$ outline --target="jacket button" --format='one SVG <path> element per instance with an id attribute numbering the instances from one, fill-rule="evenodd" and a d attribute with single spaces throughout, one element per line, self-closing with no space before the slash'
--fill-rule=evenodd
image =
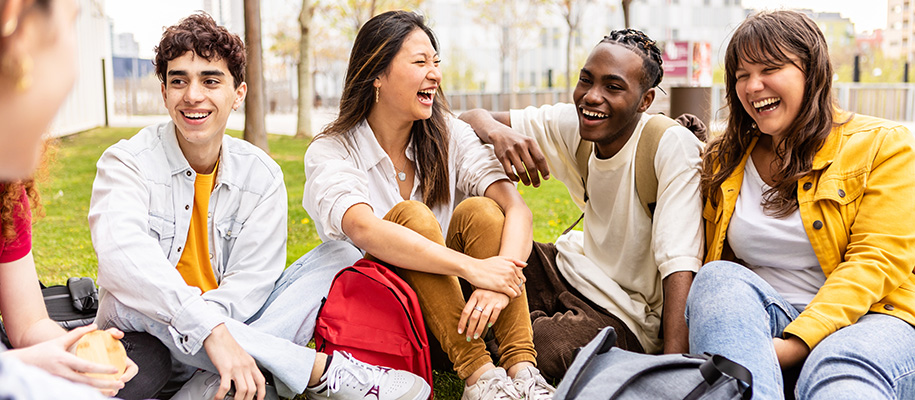
<path id="1" fill-rule="evenodd" d="M 814 229 L 818 230 L 822 228 L 823 227 L 823 223 L 819 220 L 818 220 L 813 223 L 813 225 Z"/>
<path id="2" fill-rule="evenodd" d="M 180 253 L 182 249 L 182 247 L 178 247 L 177 249 L 178 250 L 176 251 Z"/>
<path id="3" fill-rule="evenodd" d="M 812 184 L 811 182 L 807 182 L 803 184 L 804 191 L 805 190 L 810 190 L 812 188 Z"/>
<path id="4" fill-rule="evenodd" d="M 845 191 L 841 189 L 839 189 L 838 192 L 839 197 L 844 198 L 846 195 Z"/>
<path id="5" fill-rule="evenodd" d="M 192 172 L 190 171 L 186 171 L 186 174 L 189 178 L 192 174 Z"/>
<path id="6" fill-rule="evenodd" d="M 190 206 L 189 208 L 189 205 L 186 205 L 185 208 L 185 210 L 189 210 Z"/>
<path id="7" fill-rule="evenodd" d="M 891 304 L 885 304 L 884 307 L 884 309 L 888 311 L 892 311 L 894 310 L 894 306 Z"/>

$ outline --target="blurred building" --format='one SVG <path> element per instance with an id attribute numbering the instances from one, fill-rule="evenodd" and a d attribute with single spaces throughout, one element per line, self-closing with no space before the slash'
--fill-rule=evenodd
<path id="1" fill-rule="evenodd" d="M 915 58 L 915 24 L 915 0 L 888 0 L 887 27 L 884 33 L 885 38 L 884 51 L 886 56 L 890 58 L 900 58 L 910 62 Z"/>
<path id="2" fill-rule="evenodd" d="M 112 81 L 112 55 L 111 50 L 112 32 L 110 23 L 104 13 L 104 0 L 79 0 L 80 10 L 76 24 L 78 68 L 79 74 L 72 90 L 51 125 L 49 132 L 52 136 L 62 136 L 101 126 L 107 125 L 108 116 L 112 106 L 112 88 L 105 83 Z"/>
<path id="3" fill-rule="evenodd" d="M 831 12 L 817 12 L 807 9 L 802 9 L 798 10 L 808 15 L 811 19 L 815 21 L 820 29 L 823 33 L 830 51 L 850 48 L 855 46 L 856 39 L 854 23 L 848 18 L 842 17 L 839 13 Z"/>
<path id="4" fill-rule="evenodd" d="M 631 5 L 631 23 L 632 27 L 643 31 L 653 39 L 660 42 L 704 42 L 710 44 L 713 64 L 723 63 L 725 49 L 733 31 L 746 17 L 748 12 L 743 7 L 740 0 L 634 0 Z"/>
<path id="5" fill-rule="evenodd" d="M 856 49 L 859 54 L 873 54 L 879 51 L 881 51 L 886 43 L 885 39 L 884 30 L 880 29 L 877 29 L 872 32 L 868 32 L 857 34 L 855 40 L 855 45 Z"/>
<path id="6" fill-rule="evenodd" d="M 230 31 L 244 38 L 244 7 L 243 0 L 203 0 L 203 10 L 212 16 L 215 21 L 220 25 L 224 26 Z"/>

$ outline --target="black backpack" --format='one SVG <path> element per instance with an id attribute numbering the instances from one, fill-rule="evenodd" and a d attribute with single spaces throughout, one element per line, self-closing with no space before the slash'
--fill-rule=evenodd
<path id="1" fill-rule="evenodd" d="M 56 285 L 48 287 L 39 282 L 49 317 L 65 329 L 69 330 L 93 323 L 99 306 L 98 291 L 92 279 L 87 277 L 79 278 L 69 278 L 66 285 Z M 12 347 L 4 327 L 0 322 L 0 341 L 8 348 Z"/>
<path id="2" fill-rule="evenodd" d="M 613 329 L 609 327 L 602 330 L 590 343 L 580 350 L 555 393 L 554 400 L 573 399 L 690 399 L 736 399 L 749 400 L 752 396 L 752 375 L 746 368 L 719 355 L 702 355 L 682 354 L 650 355 L 631 352 L 613 347 L 617 337 Z"/>

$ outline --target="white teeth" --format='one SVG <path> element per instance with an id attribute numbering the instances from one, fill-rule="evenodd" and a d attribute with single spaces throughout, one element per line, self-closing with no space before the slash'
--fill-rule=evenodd
<path id="1" fill-rule="evenodd" d="M 752 105 L 756 108 L 761 108 L 766 106 L 777 102 L 780 101 L 780 97 L 774 97 L 772 98 L 768 98 L 758 101 L 752 103 Z"/>
<path id="2" fill-rule="evenodd" d="M 184 114 L 187 118 L 198 119 L 203 118 L 209 115 L 209 113 L 205 112 L 201 112 L 203 113 L 184 113 Z"/>
<path id="3" fill-rule="evenodd" d="M 609 116 L 607 115 L 602 113 L 590 111 L 582 108 L 581 110 L 582 110 L 583 115 L 596 118 L 605 118 Z"/>
<path id="4" fill-rule="evenodd" d="M 435 93 L 435 89 L 428 89 L 426 90 L 422 90 L 418 92 L 424 94 L 432 95 Z"/>

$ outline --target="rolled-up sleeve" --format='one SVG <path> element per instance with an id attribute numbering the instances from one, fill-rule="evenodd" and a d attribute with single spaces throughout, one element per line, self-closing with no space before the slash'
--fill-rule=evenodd
<path id="1" fill-rule="evenodd" d="M 186 285 L 179 273 L 163 253 L 157 240 L 149 235 L 149 190 L 146 179 L 134 156 L 115 146 L 106 150 L 97 164 L 97 173 L 93 186 L 88 219 L 92 241 L 99 260 L 98 284 L 125 305 L 170 326 L 177 345 L 191 354 L 197 353 L 212 329 L 229 318 L 210 306 L 201 296 L 198 288 Z M 137 291 L 136 282 L 144 282 L 142 291 Z"/>
<path id="2" fill-rule="evenodd" d="M 668 129 L 660 141 L 654 161 L 658 183 L 657 200 L 652 226 L 652 251 L 662 279 L 675 272 L 682 271 L 697 272 L 701 266 L 704 246 L 701 203 L 699 189 L 702 143 L 686 128 L 676 126 Z"/>
<path id="3" fill-rule="evenodd" d="M 456 185 L 459 190 L 469 196 L 482 196 L 490 185 L 500 180 L 507 180 L 508 178 L 490 146 L 484 145 L 476 135 L 468 124 L 460 120 L 451 118 L 451 130 L 452 140 L 455 144 L 451 147 L 456 153 L 456 164 L 457 170 Z"/>
<path id="4" fill-rule="evenodd" d="M 361 203 L 370 204 L 368 176 L 356 166 L 356 161 L 338 138 L 322 138 L 313 141 L 306 152 L 304 162 L 306 179 L 302 206 L 315 222 L 320 237 L 323 241 L 334 240 L 345 240 L 346 236 L 342 228 L 342 219 L 346 211 L 353 206 Z"/>

